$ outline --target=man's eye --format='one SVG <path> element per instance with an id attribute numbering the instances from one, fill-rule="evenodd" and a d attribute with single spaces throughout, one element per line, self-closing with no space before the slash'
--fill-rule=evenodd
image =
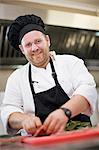
<path id="1" fill-rule="evenodd" d="M 25 45 L 27 46 L 25 47 L 29 47 L 33 44 L 29 43 Z"/>
<path id="2" fill-rule="evenodd" d="M 36 43 L 40 43 L 41 41 L 42 40 L 37 40 Z"/>

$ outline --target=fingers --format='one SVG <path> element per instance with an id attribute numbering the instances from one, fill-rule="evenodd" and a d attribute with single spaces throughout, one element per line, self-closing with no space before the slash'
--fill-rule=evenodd
<path id="1" fill-rule="evenodd" d="M 28 122 L 27 124 L 27 122 L 23 122 L 23 129 L 24 129 L 30 134 L 34 134 L 36 132 L 36 128 L 34 122 L 32 124 Z"/>
<path id="2" fill-rule="evenodd" d="M 61 124 L 60 122 L 57 121 L 59 120 L 55 121 L 56 120 L 52 121 L 50 125 L 48 127 L 46 131 L 47 134 L 52 134 L 64 132 L 65 124 Z"/>
<path id="3" fill-rule="evenodd" d="M 64 131 L 64 126 L 58 123 L 55 125 L 55 127 L 52 133 L 52 134 L 59 133 Z"/>
<path id="4" fill-rule="evenodd" d="M 38 128 L 42 126 L 42 125 L 41 121 L 39 117 L 35 117 L 35 122 L 36 128 Z"/>
<path id="5" fill-rule="evenodd" d="M 42 124 L 39 118 L 35 116 L 31 115 L 27 115 L 27 116 L 22 122 L 23 129 L 24 129 L 30 134 L 34 134 L 38 128 L 42 126 Z"/>
<path id="6" fill-rule="evenodd" d="M 37 137 L 38 136 L 42 136 L 47 135 L 45 129 L 44 131 L 44 126 L 42 124 L 42 126 L 38 128 L 33 136 Z"/>
<path id="7" fill-rule="evenodd" d="M 44 124 L 44 128 L 47 134 L 54 134 L 58 132 L 63 132 L 64 131 L 65 123 L 61 122 L 60 121 L 59 119 L 55 119 L 55 118 L 49 116 L 45 121 Z"/>
<path id="8" fill-rule="evenodd" d="M 56 123 L 56 120 L 49 119 L 48 121 L 46 120 L 45 124 L 44 122 L 44 127 L 46 128 L 44 128 L 46 131 L 46 133 L 49 134 L 53 133 Z"/>
<path id="9" fill-rule="evenodd" d="M 66 123 L 68 120 L 64 114 L 59 108 L 58 110 L 56 110 L 49 114 L 49 115 L 46 119 L 44 123 L 44 128 L 47 134 L 52 134 L 60 132 L 63 132 L 65 127 Z"/>
<path id="10" fill-rule="evenodd" d="M 57 129 L 55 133 L 58 133 L 56 134 L 61 133 L 65 131 L 65 126 L 63 124 L 58 130 Z"/>

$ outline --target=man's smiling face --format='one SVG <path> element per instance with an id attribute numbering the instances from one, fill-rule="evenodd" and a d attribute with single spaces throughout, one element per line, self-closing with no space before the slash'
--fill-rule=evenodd
<path id="1" fill-rule="evenodd" d="M 39 31 L 33 30 L 35 31 L 31 31 L 25 34 L 22 39 L 21 41 L 21 45 L 19 45 L 20 48 L 22 52 L 25 56 L 27 60 L 35 66 L 38 67 L 43 67 L 45 63 L 46 64 L 49 60 L 49 52 L 50 40 L 48 35 L 46 35 Z"/>

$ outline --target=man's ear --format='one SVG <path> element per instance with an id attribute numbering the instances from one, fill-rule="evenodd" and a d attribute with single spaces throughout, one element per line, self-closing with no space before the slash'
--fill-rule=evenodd
<path id="1" fill-rule="evenodd" d="M 23 45 L 19 45 L 19 47 L 22 53 L 24 54 L 24 50 L 22 46 Z"/>
<path id="2" fill-rule="evenodd" d="M 49 48 L 51 44 L 49 35 L 46 35 L 46 38 L 48 42 Z"/>

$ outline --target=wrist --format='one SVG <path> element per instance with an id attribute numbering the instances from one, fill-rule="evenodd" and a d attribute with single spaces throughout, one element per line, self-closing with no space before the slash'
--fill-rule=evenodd
<path id="1" fill-rule="evenodd" d="M 72 113 L 70 109 L 64 107 L 60 107 L 61 111 L 62 109 L 65 115 L 68 119 L 69 121 L 71 119 Z"/>

